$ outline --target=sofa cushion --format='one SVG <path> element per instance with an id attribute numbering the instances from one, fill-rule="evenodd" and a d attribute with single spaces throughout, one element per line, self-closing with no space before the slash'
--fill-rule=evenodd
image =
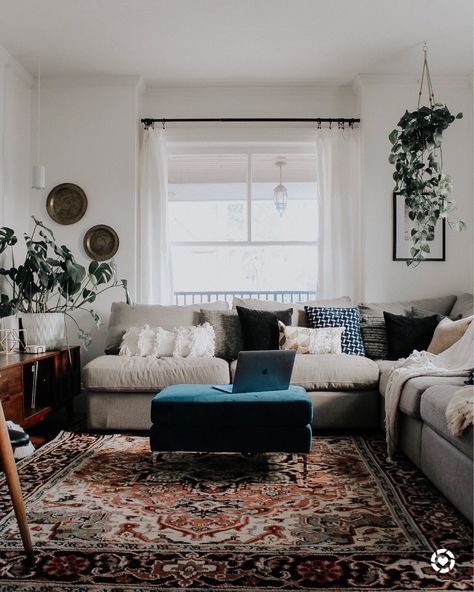
<path id="1" fill-rule="evenodd" d="M 433 337 L 428 347 L 427 351 L 434 354 L 440 354 L 453 345 L 463 337 L 474 317 L 471 316 L 454 321 L 449 318 L 445 318 L 439 323 L 434 332 Z"/>
<path id="2" fill-rule="evenodd" d="M 397 361 L 381 359 L 380 360 L 376 360 L 376 363 L 379 368 L 380 373 L 381 375 L 392 368 L 396 362 Z"/>
<path id="3" fill-rule="evenodd" d="M 455 295 L 441 297 L 399 302 L 371 303 L 361 303 L 359 307 L 361 314 L 381 317 L 385 311 L 395 314 L 408 316 L 411 312 L 413 307 L 444 315 L 449 315 L 457 298 Z"/>
<path id="4" fill-rule="evenodd" d="M 473 458 L 473 433 L 474 431 L 472 426 L 465 430 L 460 437 L 453 436 L 448 428 L 446 418 L 446 409 L 455 392 L 461 388 L 458 386 L 447 385 L 443 386 L 432 386 L 426 390 L 421 400 L 420 412 L 423 422 L 471 459 Z"/>
<path id="5" fill-rule="evenodd" d="M 364 356 L 365 352 L 361 333 L 360 320 L 360 313 L 358 307 L 346 308 L 318 307 L 313 307 L 305 306 L 305 310 L 309 326 L 313 328 L 334 327 L 344 327 L 344 331 L 341 338 L 341 344 L 342 352 L 348 354 Z"/>
<path id="6" fill-rule="evenodd" d="M 401 358 L 406 358 L 415 350 L 422 351 L 426 351 L 430 343 L 439 320 L 436 315 L 420 318 L 412 318 L 401 315 L 396 315 L 388 312 L 384 312 L 384 317 L 386 326 L 388 342 L 388 359 L 397 360 Z"/>
<path id="7" fill-rule="evenodd" d="M 474 295 L 469 293 L 464 293 L 456 299 L 456 301 L 450 313 L 451 319 L 456 320 L 461 314 L 461 318 L 465 318 L 474 315 Z"/>
<path id="8" fill-rule="evenodd" d="M 127 329 L 134 326 L 139 327 L 147 324 L 153 327 L 160 327 L 170 330 L 179 326 L 185 326 L 198 325 L 200 321 L 200 310 L 205 308 L 215 310 L 227 310 L 229 305 L 225 302 L 218 302 L 183 306 L 173 305 L 168 306 L 160 305 L 150 305 L 138 304 L 133 306 L 123 302 L 116 302 L 112 304 L 106 340 L 105 353 L 114 355 L 118 353 L 123 335 Z"/>
<path id="9" fill-rule="evenodd" d="M 366 355 L 368 357 L 375 360 L 386 359 L 388 354 L 388 343 L 386 327 L 384 318 L 370 315 L 361 315 L 361 320 L 360 327 Z"/>
<path id="10" fill-rule="evenodd" d="M 97 358 L 88 363 L 83 369 L 82 375 L 85 388 L 93 391 L 116 392 L 157 392 L 168 385 L 189 383 L 198 384 L 228 384 L 230 379 L 228 362 L 218 358 L 173 358 L 135 357 L 127 358 L 122 356 L 106 355 Z"/>
<path id="11" fill-rule="evenodd" d="M 308 327 L 304 306 L 349 308 L 352 306 L 350 297 L 345 296 L 329 300 L 316 300 L 301 302 L 281 303 L 281 302 L 252 298 L 242 298 L 234 297 L 233 302 L 233 308 L 240 307 L 258 310 L 279 311 L 286 306 L 293 308 L 292 320 L 291 325 L 298 326 Z"/>
<path id="12" fill-rule="evenodd" d="M 236 359 L 239 352 L 243 350 L 243 342 L 241 325 L 239 317 L 236 310 L 225 310 L 227 311 L 201 309 L 201 322 L 208 322 L 213 326 L 215 333 L 215 355 L 228 361 Z"/>
<path id="13" fill-rule="evenodd" d="M 291 308 L 286 310 L 276 311 L 272 311 L 256 310 L 238 306 L 237 310 L 241 325 L 244 349 L 245 351 L 275 350 L 279 350 L 279 329 L 278 322 L 282 321 L 285 325 L 290 324 L 293 311 Z"/>
<path id="14" fill-rule="evenodd" d="M 443 386 L 450 385 L 463 385 L 465 377 L 459 377 L 421 376 L 408 380 L 405 384 L 400 397 L 399 410 L 403 413 L 411 417 L 418 419 L 420 418 L 420 402 L 424 396 L 424 392 L 433 385 L 439 385 Z M 386 390 L 390 372 L 390 368 L 382 372 L 379 386 L 381 394 L 385 397 Z"/>
<path id="15" fill-rule="evenodd" d="M 368 358 L 346 354 L 297 354 L 291 380 L 292 384 L 302 386 L 308 391 L 315 391 L 366 390 L 377 388 L 379 373 L 378 365 Z M 237 361 L 231 363 L 231 375 L 233 380 Z"/>

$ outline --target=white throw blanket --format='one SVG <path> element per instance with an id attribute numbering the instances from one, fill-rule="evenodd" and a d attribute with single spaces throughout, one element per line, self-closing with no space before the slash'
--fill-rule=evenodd
<path id="1" fill-rule="evenodd" d="M 446 418 L 449 429 L 452 435 L 459 436 L 470 426 L 474 424 L 474 386 L 466 386 L 457 391 L 454 394 L 446 409 Z"/>
<path id="2" fill-rule="evenodd" d="M 474 323 L 471 323 L 462 338 L 442 353 L 437 355 L 424 351 L 420 352 L 414 351 L 408 358 L 398 361 L 391 370 L 385 394 L 385 420 L 388 455 L 389 459 L 393 459 L 397 446 L 397 429 L 398 409 L 401 393 L 406 382 L 411 379 L 420 376 L 464 376 L 474 367 Z"/>

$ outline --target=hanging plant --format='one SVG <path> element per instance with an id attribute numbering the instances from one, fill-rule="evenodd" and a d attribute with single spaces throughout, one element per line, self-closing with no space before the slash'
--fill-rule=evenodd
<path id="1" fill-rule="evenodd" d="M 412 246 L 410 250 L 411 259 L 407 261 L 407 265 L 421 262 L 430 251 L 430 244 L 434 238 L 436 223 L 444 217 L 451 228 L 459 231 L 466 228 L 464 221 L 450 221 L 450 215 L 456 207 L 454 200 L 450 197 L 453 186 L 453 181 L 451 176 L 443 172 L 442 151 L 442 134 L 455 120 L 462 118 L 462 113 L 453 116 L 446 105 L 435 102 L 427 60 L 426 44 L 424 50 L 425 54 L 417 110 L 410 112 L 406 111 L 398 123 L 398 127 L 390 133 L 389 137 L 392 147 L 388 161 L 396 167 L 393 176 L 396 192 L 404 196 L 409 218 L 413 223 L 411 231 Z M 425 77 L 428 85 L 429 105 L 420 107 L 420 103 Z"/>

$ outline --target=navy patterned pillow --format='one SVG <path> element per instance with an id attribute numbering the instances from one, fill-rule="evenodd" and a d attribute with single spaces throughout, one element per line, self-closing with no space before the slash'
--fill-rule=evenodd
<path id="1" fill-rule="evenodd" d="M 308 324 L 308 326 L 313 328 L 330 327 L 345 327 L 345 331 L 343 332 L 341 342 L 342 352 L 348 354 L 365 356 L 365 351 L 361 333 L 360 322 L 360 313 L 358 307 L 350 308 L 316 307 L 305 306 L 305 310 Z"/>

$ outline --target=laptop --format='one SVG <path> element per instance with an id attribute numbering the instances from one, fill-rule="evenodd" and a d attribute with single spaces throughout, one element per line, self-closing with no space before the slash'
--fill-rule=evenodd
<path id="1" fill-rule="evenodd" d="M 257 392 L 285 390 L 289 388 L 291 376 L 294 364 L 296 352 L 291 350 L 280 351 L 278 350 L 270 350 L 266 351 L 243 351 L 239 353 L 233 385 L 213 385 L 215 389 L 228 393 L 236 393 Z"/>

